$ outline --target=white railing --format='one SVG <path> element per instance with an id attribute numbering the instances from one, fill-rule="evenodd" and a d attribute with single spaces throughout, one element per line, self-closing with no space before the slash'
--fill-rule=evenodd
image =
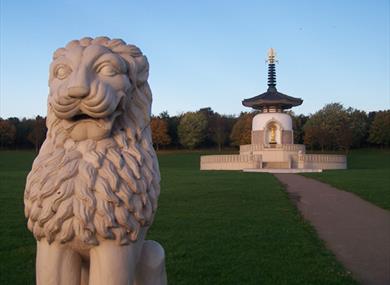
<path id="1" fill-rule="evenodd" d="M 246 145 L 240 145 L 240 153 L 243 152 L 251 152 L 252 150 L 252 145 L 248 144 Z"/>
<path id="2" fill-rule="evenodd" d="M 305 145 L 297 144 L 282 144 L 274 145 L 271 147 L 270 145 L 256 144 L 250 145 L 252 144 L 248 144 L 246 145 L 240 145 L 240 153 L 244 152 L 243 153 L 256 151 L 271 150 L 275 149 L 279 150 L 292 151 L 300 151 L 305 152 Z"/>
<path id="3" fill-rule="evenodd" d="M 298 158 L 300 161 L 311 162 L 334 163 L 345 163 L 346 161 L 346 156 L 344 155 L 340 155 L 320 154 L 305 154 L 303 155 L 299 155 Z"/>
<path id="4" fill-rule="evenodd" d="M 300 151 L 305 152 L 305 145 L 299 144 L 283 144 L 285 145 L 281 145 L 283 146 L 283 150 L 290 151 Z"/>
<path id="5" fill-rule="evenodd" d="M 201 156 L 201 163 L 237 163 L 246 162 L 261 161 L 261 156 L 253 155 L 209 155 L 205 156 Z"/>

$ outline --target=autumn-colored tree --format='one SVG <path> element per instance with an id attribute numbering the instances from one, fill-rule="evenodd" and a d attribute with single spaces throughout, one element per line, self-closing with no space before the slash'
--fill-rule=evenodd
<path id="1" fill-rule="evenodd" d="M 234 125 L 231 132 L 230 137 L 232 145 L 238 146 L 241 145 L 246 144 L 250 144 L 251 142 L 252 120 L 256 113 L 252 112 L 253 113 L 242 113 Z"/>
<path id="2" fill-rule="evenodd" d="M 156 148 L 156 150 L 159 150 L 159 147 L 163 145 L 167 145 L 171 143 L 171 139 L 169 135 L 168 134 L 168 122 L 165 120 L 161 118 L 157 117 L 152 117 L 150 125 L 151 126 L 152 136 L 152 141 Z"/>
<path id="3" fill-rule="evenodd" d="M 370 128 L 368 141 L 375 144 L 388 147 L 389 145 L 390 147 L 390 110 L 385 110 L 387 111 L 381 111 L 376 113 L 373 121 Z"/>
<path id="4" fill-rule="evenodd" d="M 181 144 L 186 147 L 192 149 L 199 145 L 204 139 L 206 135 L 207 123 L 206 117 L 203 113 L 197 112 L 186 112 L 182 117 L 179 124 L 178 129 L 178 133 Z"/>
<path id="5" fill-rule="evenodd" d="M 181 115 L 174 116 L 170 116 L 168 112 L 169 111 L 164 111 L 160 113 L 158 117 L 166 121 L 168 125 L 168 134 L 171 140 L 170 146 L 171 145 L 177 147 L 180 145 L 179 139 L 178 136 L 178 127 L 181 117 Z"/>
<path id="6" fill-rule="evenodd" d="M 0 146 L 1 148 L 5 147 L 10 146 L 14 143 L 16 134 L 16 129 L 12 122 L 8 120 L 2 120 L 0 117 Z"/>

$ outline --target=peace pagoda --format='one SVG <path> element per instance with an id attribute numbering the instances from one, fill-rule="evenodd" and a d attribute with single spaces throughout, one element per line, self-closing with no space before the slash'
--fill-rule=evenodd
<path id="1" fill-rule="evenodd" d="M 305 146 L 300 144 L 294 144 L 294 137 L 291 116 L 284 111 L 303 104 L 303 99 L 288 96 L 278 91 L 276 87 L 276 76 L 275 63 L 277 62 L 275 50 L 271 48 L 268 53 L 268 88 L 266 92 L 251 98 L 242 100 L 243 105 L 258 111 L 258 113 L 253 119 L 252 123 L 251 144 L 240 146 L 240 151 L 238 155 L 213 155 L 201 156 L 200 167 L 201 170 L 243 170 L 249 172 L 297 173 L 300 172 L 320 172 L 324 169 L 346 169 L 346 157 L 342 155 L 316 154 L 306 154 Z"/>

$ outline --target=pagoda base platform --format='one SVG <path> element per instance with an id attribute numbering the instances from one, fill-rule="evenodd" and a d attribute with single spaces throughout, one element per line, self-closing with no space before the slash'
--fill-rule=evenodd
<path id="1" fill-rule="evenodd" d="M 285 168 L 279 169 L 270 169 L 265 168 L 261 169 L 244 169 L 241 171 L 246 172 L 250 172 L 269 173 L 316 173 L 324 171 L 321 169 L 298 169 L 294 168 L 286 169 Z"/>
<path id="2" fill-rule="evenodd" d="M 247 172 L 291 173 L 314 172 L 320 172 L 326 169 L 347 169 L 347 160 L 345 155 L 323 154 L 305 154 L 305 145 L 293 144 L 274 144 L 270 145 L 264 144 L 252 144 L 250 145 L 240 145 L 240 154 L 232 155 L 213 155 L 201 156 L 200 165 L 200 170 L 243 170 Z"/>

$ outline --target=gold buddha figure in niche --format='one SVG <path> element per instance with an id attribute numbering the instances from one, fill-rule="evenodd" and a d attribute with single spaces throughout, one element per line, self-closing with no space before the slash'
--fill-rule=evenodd
<path id="1" fill-rule="evenodd" d="M 275 125 L 271 125 L 270 128 L 270 142 L 271 144 L 275 144 L 276 142 L 276 127 Z"/>

